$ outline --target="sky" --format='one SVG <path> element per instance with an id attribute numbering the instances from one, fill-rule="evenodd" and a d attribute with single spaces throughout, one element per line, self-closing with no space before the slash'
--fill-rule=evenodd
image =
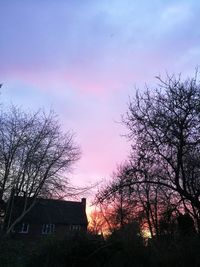
<path id="1" fill-rule="evenodd" d="M 126 160 L 130 150 L 130 144 L 123 135 L 127 134 L 125 127 L 120 123 L 122 114 L 126 113 L 129 96 L 134 96 L 136 88 L 143 89 L 146 83 L 151 87 L 156 86 L 155 76 L 170 73 L 181 73 L 185 77 L 193 75 L 196 67 L 200 64 L 200 1 L 180 0 L 150 0 L 58 0 L 0 0 L 0 81 L 3 85 L 1 92 L 1 100 L 5 105 L 14 104 L 19 106 L 26 110 L 36 110 L 41 107 L 46 110 L 53 109 L 59 116 L 63 130 L 72 130 L 75 134 L 75 140 L 80 145 L 82 153 L 81 159 L 74 167 L 73 174 L 70 175 L 74 184 L 86 185 L 110 178 L 117 165 Z"/>

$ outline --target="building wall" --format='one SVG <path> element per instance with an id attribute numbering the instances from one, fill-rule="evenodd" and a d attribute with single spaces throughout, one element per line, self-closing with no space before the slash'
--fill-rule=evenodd
<path id="1" fill-rule="evenodd" d="M 82 231 L 86 232 L 87 230 L 87 225 L 73 225 L 59 224 L 55 225 L 54 231 L 55 232 L 46 234 L 42 233 L 43 225 L 44 224 L 29 224 L 29 228 L 27 233 L 20 233 L 20 229 L 21 229 L 20 225 L 18 225 L 12 234 L 13 237 L 17 239 L 28 239 L 35 240 L 33 239 L 44 238 L 53 235 L 63 236 L 63 235 L 71 233 L 71 234 Z"/>

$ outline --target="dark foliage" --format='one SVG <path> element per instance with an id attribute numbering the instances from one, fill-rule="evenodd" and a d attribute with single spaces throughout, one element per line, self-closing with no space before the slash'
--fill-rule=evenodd
<path id="1" fill-rule="evenodd" d="M 40 242 L 30 243 L 7 239 L 1 239 L 0 246 L 0 266 L 4 267 L 81 267 L 86 266 L 105 267 L 128 267 L 132 266 L 139 267 L 178 267 L 186 267 L 191 266 L 196 267 L 200 266 L 200 240 L 197 234 L 189 234 L 169 236 L 164 236 L 157 238 L 150 239 L 146 245 L 140 235 L 136 224 L 132 224 L 115 231 L 107 240 L 103 240 L 101 237 L 84 233 L 78 233 L 74 235 L 68 235 L 62 238 L 52 237 Z"/>

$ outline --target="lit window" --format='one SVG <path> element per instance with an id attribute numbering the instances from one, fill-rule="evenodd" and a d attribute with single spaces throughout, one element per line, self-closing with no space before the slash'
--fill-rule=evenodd
<path id="1" fill-rule="evenodd" d="M 29 224 L 27 223 L 23 223 L 22 222 L 21 227 L 19 231 L 19 233 L 28 233 L 29 229 Z"/>
<path id="2" fill-rule="evenodd" d="M 43 224 L 42 229 L 42 234 L 50 234 L 54 233 L 55 229 L 55 224 Z"/>
<path id="3" fill-rule="evenodd" d="M 80 231 L 81 228 L 80 225 L 70 225 L 69 229 L 72 231 Z"/>

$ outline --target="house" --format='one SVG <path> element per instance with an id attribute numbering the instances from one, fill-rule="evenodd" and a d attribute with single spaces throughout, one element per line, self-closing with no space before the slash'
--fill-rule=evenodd
<path id="1" fill-rule="evenodd" d="M 88 223 L 86 212 L 86 199 L 82 198 L 81 202 L 60 200 L 50 199 L 46 199 L 38 198 L 35 204 L 32 208 L 23 218 L 12 230 L 14 236 L 19 237 L 24 237 L 35 238 L 52 234 L 61 235 L 65 234 L 69 232 L 82 231 L 87 231 L 87 227 Z M 13 210 L 12 221 L 14 221 L 18 217 L 23 206 L 24 201 L 23 197 L 18 197 L 15 201 L 14 212 Z"/>

